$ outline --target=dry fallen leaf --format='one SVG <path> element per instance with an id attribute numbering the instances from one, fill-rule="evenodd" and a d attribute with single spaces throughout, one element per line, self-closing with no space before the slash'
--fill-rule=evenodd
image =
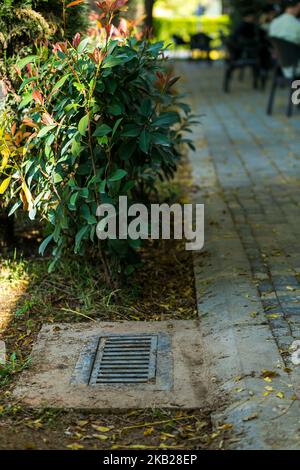
<path id="1" fill-rule="evenodd" d="M 258 412 L 257 414 L 256 412 L 252 414 L 244 418 L 243 417 L 243 421 L 250 421 L 256 419 L 258 416 Z"/>
<path id="2" fill-rule="evenodd" d="M 261 377 L 263 378 L 267 377 L 272 378 L 277 377 L 281 374 L 278 374 L 278 372 L 270 370 L 263 369 L 261 372 Z"/>
<path id="3" fill-rule="evenodd" d="M 217 427 L 219 428 L 217 429 L 222 430 L 228 430 L 233 428 L 233 425 L 229 423 L 226 423 Z"/>
<path id="4" fill-rule="evenodd" d="M 108 439 L 108 436 L 103 434 L 93 434 L 92 436 L 95 438 L 103 441 Z"/>
<path id="5" fill-rule="evenodd" d="M 80 444 L 76 443 L 73 443 L 66 446 L 66 447 L 72 450 L 79 450 L 84 448 L 84 446 Z"/>
<path id="6" fill-rule="evenodd" d="M 154 428 L 152 427 L 149 428 L 144 431 L 144 436 L 148 436 L 152 434 L 153 434 L 154 430 Z"/>
<path id="7" fill-rule="evenodd" d="M 79 420 L 77 423 L 77 424 L 79 427 L 83 427 L 87 425 L 88 423 L 88 421 L 86 420 Z"/>
<path id="8" fill-rule="evenodd" d="M 99 432 L 104 433 L 109 431 L 112 429 L 109 427 L 101 426 L 93 425 L 92 423 L 92 428 Z"/>

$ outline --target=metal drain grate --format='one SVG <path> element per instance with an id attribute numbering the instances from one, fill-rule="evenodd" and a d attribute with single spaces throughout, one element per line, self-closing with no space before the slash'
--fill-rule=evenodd
<path id="1" fill-rule="evenodd" d="M 90 385 L 105 384 L 117 384 L 148 383 L 154 381 L 156 374 L 157 348 L 158 339 L 157 335 L 121 335 L 119 336 L 111 336 L 101 337 L 99 341 L 94 363 L 89 381 Z"/>

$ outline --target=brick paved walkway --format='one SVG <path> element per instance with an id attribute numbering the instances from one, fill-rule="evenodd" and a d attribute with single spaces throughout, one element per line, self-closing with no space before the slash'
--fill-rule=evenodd
<path id="1" fill-rule="evenodd" d="M 223 190 L 224 200 L 230 212 L 251 267 L 252 273 L 260 294 L 263 306 L 271 328 L 284 354 L 286 345 L 291 343 L 291 338 L 300 339 L 300 145 L 300 114 L 291 119 L 284 118 L 286 90 L 281 92 L 277 104 L 274 117 L 270 118 L 265 113 L 267 95 L 251 90 L 248 81 L 244 84 L 234 83 L 232 95 L 224 95 L 220 90 L 220 68 L 205 69 L 192 65 L 195 82 L 190 84 L 199 94 L 197 113 L 204 114 L 201 120 L 204 127 L 209 149 L 219 184 Z"/>
<path id="2" fill-rule="evenodd" d="M 274 390 L 282 390 L 287 401 L 278 405 L 274 398 L 264 419 L 268 420 L 277 406 L 277 413 L 285 412 L 284 421 L 273 422 L 271 428 L 278 426 L 278 436 L 280 440 L 280 426 L 288 426 L 281 433 L 287 448 L 300 446 L 300 439 L 294 440 L 300 421 L 287 412 L 293 392 L 299 393 L 300 373 L 291 363 L 291 346 L 294 340 L 300 340 L 300 156 L 299 146 L 300 126 L 300 113 L 289 120 L 284 116 L 288 91 L 281 90 L 275 105 L 274 117 L 267 117 L 265 111 L 268 94 L 253 90 L 247 79 L 244 83 L 234 82 L 230 96 L 222 93 L 222 68 L 218 65 L 208 68 L 195 64 L 178 64 L 179 72 L 184 73 L 184 87 L 190 92 L 192 106 L 197 114 L 202 114 L 201 120 L 202 126 L 195 130 L 197 152 L 191 155 L 195 182 L 201 188 L 195 199 L 206 204 L 206 239 L 205 252 L 196 257 L 196 280 L 200 314 L 205 335 L 209 338 L 207 342 L 208 355 L 216 358 L 214 369 L 227 390 L 235 388 L 233 374 L 237 371 L 253 377 L 245 386 L 246 392 L 264 396 L 266 383 L 258 379 L 261 369 L 280 370 L 280 380 L 272 384 Z M 279 448 L 275 432 L 274 439 L 264 444 L 265 448 Z M 245 446 L 251 447 L 251 439 Z M 268 434 L 269 428 L 262 433 Z M 257 441 L 253 446 L 261 445 Z M 234 350 L 238 357 L 234 358 Z"/>

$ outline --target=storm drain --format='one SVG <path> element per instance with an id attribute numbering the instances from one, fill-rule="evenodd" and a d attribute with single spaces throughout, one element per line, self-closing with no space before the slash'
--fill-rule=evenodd
<path id="1" fill-rule="evenodd" d="M 122 335 L 118 336 L 100 337 L 89 381 L 89 385 L 112 384 L 140 384 L 151 383 L 155 381 L 156 373 L 158 335 Z"/>

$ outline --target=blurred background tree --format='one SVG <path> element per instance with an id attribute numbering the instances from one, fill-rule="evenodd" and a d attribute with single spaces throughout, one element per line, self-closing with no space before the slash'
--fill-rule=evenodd
<path id="1" fill-rule="evenodd" d="M 50 34 L 50 29 L 49 25 L 42 15 L 32 9 L 32 0 L 1 0 L 0 5 L 0 52 L 5 61 L 5 59 L 15 54 L 25 46 L 31 44 L 37 39 L 42 38 Z"/>
<path id="2" fill-rule="evenodd" d="M 71 38 L 78 32 L 83 32 L 87 29 L 88 23 L 88 15 L 89 7 L 88 2 L 76 5 L 77 6 L 69 9 L 65 7 L 71 1 L 67 0 L 31 0 L 32 6 L 34 10 L 41 13 L 48 22 L 55 26 L 56 30 L 56 36 L 62 36 L 65 34 L 66 38 Z"/>

